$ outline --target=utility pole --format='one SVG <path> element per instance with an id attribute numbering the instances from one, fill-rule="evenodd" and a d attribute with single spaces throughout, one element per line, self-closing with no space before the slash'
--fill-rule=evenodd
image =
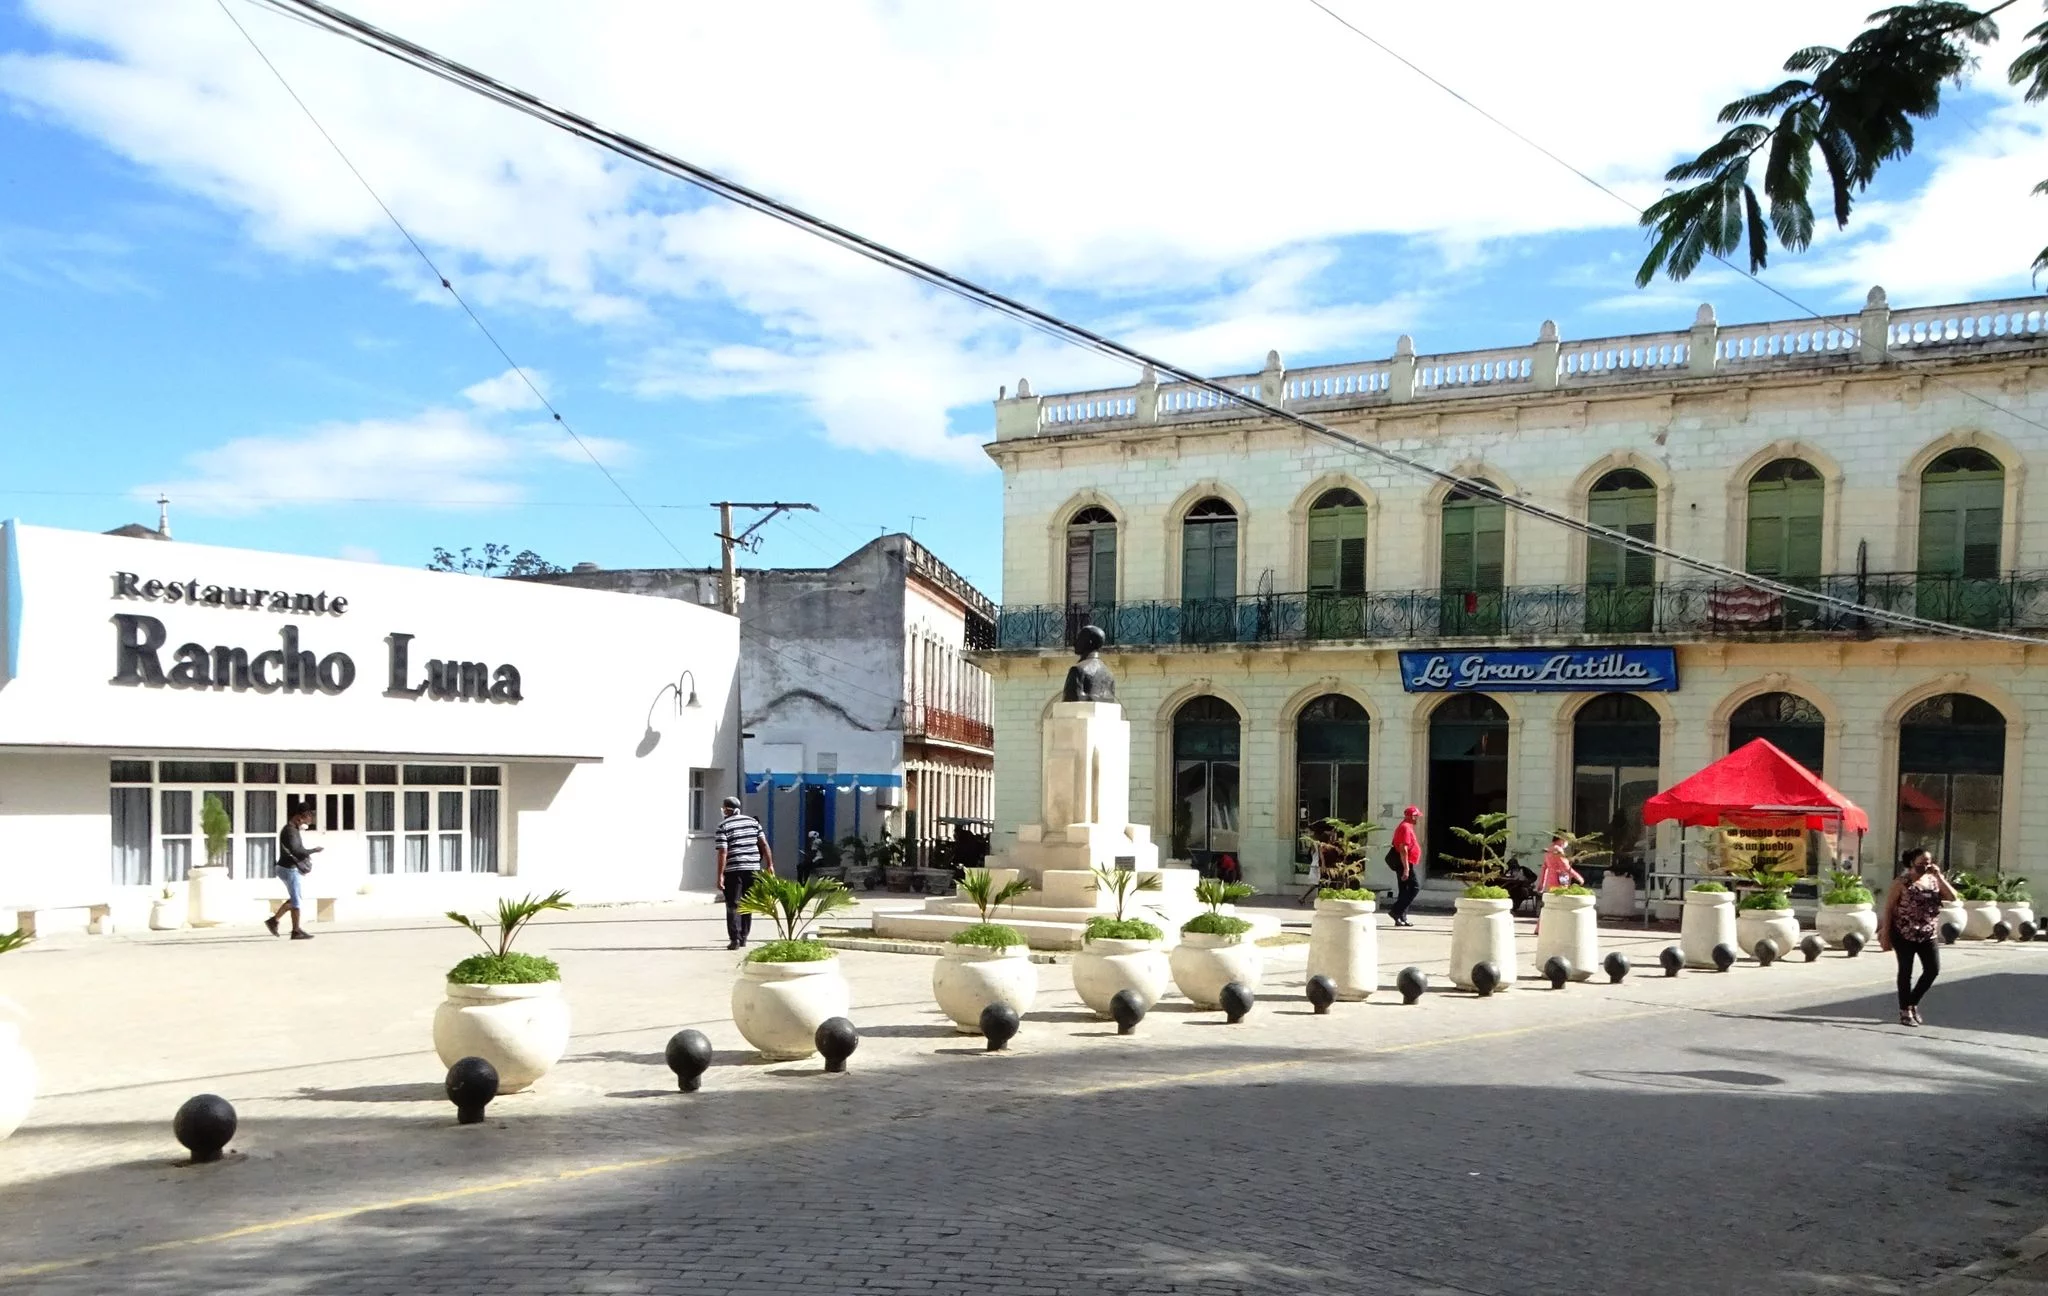
<path id="1" fill-rule="evenodd" d="M 815 505 L 798 502 L 747 502 L 719 501 L 711 505 L 719 510 L 718 537 L 721 543 L 720 607 L 726 614 L 737 617 L 739 610 L 734 551 L 742 546 L 752 551 L 758 548 L 757 532 L 779 514 L 796 510 L 817 511 Z M 741 671 L 736 660 L 734 684 L 735 705 L 734 750 L 734 795 L 744 804 L 745 784 L 744 739 L 744 711 L 741 702 Z M 733 509 L 755 510 L 762 513 L 745 531 L 735 534 L 732 519 Z"/>

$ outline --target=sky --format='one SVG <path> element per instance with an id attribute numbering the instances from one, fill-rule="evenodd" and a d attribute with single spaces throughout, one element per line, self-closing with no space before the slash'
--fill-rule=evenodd
<path id="1" fill-rule="evenodd" d="M 984 454 L 999 386 L 1053 392 L 1127 383 L 1133 374 L 244 0 L 0 0 L 0 518 L 98 530 L 154 518 L 163 492 L 178 539 L 409 565 L 487 541 L 609 567 L 716 563 L 714 499 L 800 500 L 820 510 L 773 520 L 747 565 L 824 566 L 884 531 L 908 531 L 999 599 L 1001 479 Z M 1632 212 L 1456 101 L 1304 0 L 1251 5 L 1191 0 L 760 0 L 744 5 L 623 0 L 350 0 L 350 11 L 606 125 L 1184 365 L 1220 374 L 1387 355 L 1404 332 L 1422 353 L 1520 344 L 1553 318 L 1567 339 L 1684 328 L 1704 300 L 1727 322 L 1798 317 L 1795 307 L 1722 268 L 1635 289 L 1644 242 Z M 1710 9 L 1601 0 L 1556 7 L 1466 0 L 1453 24 L 1439 7 L 1328 0 L 1337 12 L 1636 204 L 1656 198 L 1664 169 L 1714 140 L 1718 105 L 1771 82 L 1791 49 L 1850 39 L 1875 0 L 1734 0 Z M 1876 282 L 1898 307 L 2032 293 L 2028 266 L 2047 238 L 2048 108 L 2022 105 L 2003 80 L 2025 13 L 1919 145 L 1865 197 L 1850 230 L 1771 263 L 1765 281 L 1815 311 L 1853 311 Z M 236 27 L 230 12 L 583 443 L 573 440 L 427 268 Z"/>

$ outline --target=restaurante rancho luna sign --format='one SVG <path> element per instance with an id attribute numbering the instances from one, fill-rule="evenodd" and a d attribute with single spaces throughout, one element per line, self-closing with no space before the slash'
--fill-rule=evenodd
<path id="1" fill-rule="evenodd" d="M 1406 692 L 1567 692 L 1676 691 L 1679 682 L 1674 649 L 1667 647 L 1601 648 L 1577 649 L 1510 649 L 1441 653 L 1406 651 L 1399 654 L 1402 685 Z"/>

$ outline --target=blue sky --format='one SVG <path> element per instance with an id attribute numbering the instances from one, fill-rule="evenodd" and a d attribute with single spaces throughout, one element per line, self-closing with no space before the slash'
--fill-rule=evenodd
<path id="1" fill-rule="evenodd" d="M 232 0 L 239 18 L 666 536 L 657 535 L 530 401 L 320 141 L 212 0 L 0 3 L 0 515 L 95 530 L 154 517 L 153 495 L 167 489 L 179 538 L 412 564 L 435 547 L 504 541 L 568 564 L 712 563 L 713 498 L 809 499 L 824 511 L 772 524 L 757 563 L 822 565 L 886 529 L 910 529 L 991 594 L 998 594 L 1000 479 L 982 455 L 996 386 L 1027 374 L 1040 392 L 1124 381 L 1118 370 L 623 164 L 358 49 Z M 1241 6 L 884 3 L 581 7 L 530 0 L 414 7 L 365 0 L 364 15 L 677 152 L 1198 368 L 1248 372 L 1275 346 L 1295 365 L 1386 354 L 1403 331 L 1424 351 L 1517 344 L 1555 317 L 1567 338 L 1684 327 L 1704 299 L 1727 321 L 1792 317 L 1793 309 L 1721 271 L 1637 292 L 1631 275 L 1644 245 L 1626 213 L 1303 5 L 1261 10 L 1252 56 Z M 1536 6 L 1479 4 L 1463 48 L 1420 13 L 1387 17 L 1354 0 L 1347 14 L 1637 201 L 1655 196 L 1661 169 L 1710 140 L 1716 104 L 1770 79 L 1775 59 L 1799 44 L 1853 35 L 1868 2 L 1730 5 L 1714 32 L 1676 31 L 1687 15 L 1595 0 L 1563 30 Z M 2027 265 L 2048 234 L 2042 111 L 2016 105 L 1991 76 L 1924 133 L 1921 153 L 1871 194 L 1854 228 L 1766 276 L 1819 310 L 1852 310 L 1875 281 L 1900 305 L 2028 293 Z M 1641 57 L 1682 39 L 1690 56 L 1674 64 Z"/>

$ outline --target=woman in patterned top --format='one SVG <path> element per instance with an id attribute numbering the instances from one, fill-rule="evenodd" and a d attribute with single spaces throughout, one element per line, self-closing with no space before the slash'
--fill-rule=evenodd
<path id="1" fill-rule="evenodd" d="M 1957 894 L 1927 849 L 1913 848 L 1903 852 L 1900 869 L 1885 898 L 1878 931 L 1880 946 L 1894 952 L 1898 965 L 1898 994 L 1901 1025 L 1916 1026 L 1923 1024 L 1918 1006 L 1939 973 L 1939 935 L 1940 907 L 1944 901 L 1953 901 Z M 1911 977 L 1915 958 L 1922 964 L 1917 984 Z"/>

